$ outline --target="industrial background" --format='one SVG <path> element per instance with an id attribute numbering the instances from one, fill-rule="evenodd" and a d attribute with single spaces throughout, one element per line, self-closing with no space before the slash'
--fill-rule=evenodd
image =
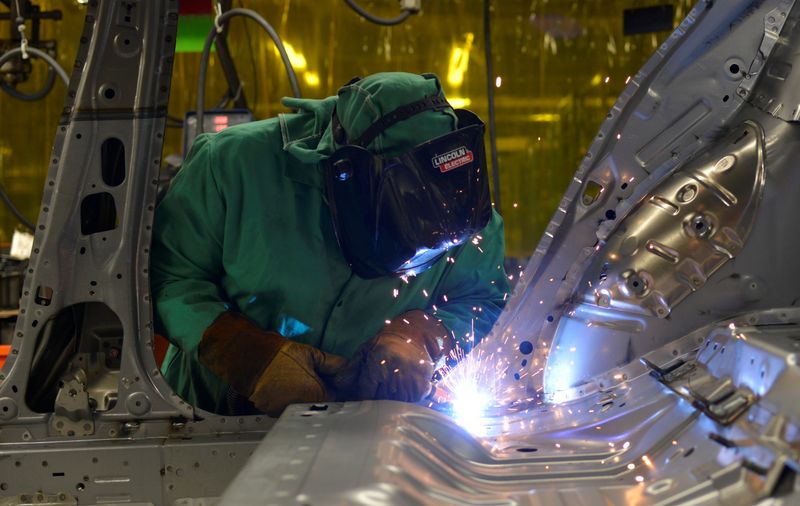
<path id="1" fill-rule="evenodd" d="M 685 15 L 693 2 L 653 0 L 532 1 L 491 1 L 491 36 L 501 208 L 506 224 L 507 257 L 529 257 L 590 141 L 627 80 Z M 484 36 L 484 4 L 479 0 L 425 0 L 421 12 L 396 27 L 382 27 L 366 22 L 339 0 L 235 0 L 232 5 L 253 8 L 271 22 L 285 43 L 305 97 L 332 96 L 350 77 L 383 71 L 434 72 L 441 77 L 450 101 L 488 118 L 487 81 Z M 0 93 L 0 180 L 13 200 L 31 222 L 36 219 L 55 129 L 64 100 L 65 87 L 58 81 L 50 94 L 39 102 L 27 103 Z M 254 23 L 234 18 L 227 38 L 250 106 L 259 120 L 287 111 L 278 100 L 292 93 L 275 45 Z M 176 119 L 195 107 L 200 52 L 203 40 L 212 22 L 210 1 L 183 1 L 169 112 Z M 63 19 L 41 21 L 41 40 L 55 40 L 55 56 L 68 72 L 74 64 L 85 7 L 75 0 L 37 1 L 42 10 L 61 10 Z M 667 5 L 673 13 L 673 25 L 644 34 L 624 29 L 625 10 Z M 212 107 L 228 88 L 215 56 L 211 58 L 205 105 Z M 18 222 L 4 207 L 0 211 L 0 243 L 8 243 Z M 182 152 L 182 129 L 168 128 L 163 156 Z M 45 64 L 36 60 L 30 81 L 20 85 L 19 90 L 39 89 L 46 75 Z M 361 4 L 375 14 L 397 15 L 396 1 L 380 0 Z M 0 38 L 7 39 L 11 33 L 10 23 L 0 20 Z"/>
<path id="2" fill-rule="evenodd" d="M 154 244 L 204 222 L 214 214 L 193 192 L 177 208 L 196 207 L 196 213 L 151 242 L 159 172 L 165 183 L 181 163 L 199 95 L 200 47 L 214 24 L 210 1 L 144 0 L 90 0 L 36 3 L 33 15 L 27 33 L 40 58 L 48 51 L 69 70 L 78 59 L 62 119 L 64 87 L 59 80 L 44 100 L 22 103 L 7 95 L 51 88 L 41 62 L 0 67 L 0 179 L 25 214 L 3 215 L 1 243 L 41 209 L 32 245 L 16 232 L 10 250 L 31 249 L 29 259 L 0 250 L 0 371 L 0 504 L 271 504 L 665 504 L 786 506 L 800 498 L 800 262 L 800 239 L 787 217 L 799 215 L 800 72 L 800 0 L 701 0 L 693 7 L 672 0 L 571 2 L 404 0 L 406 21 L 393 29 L 368 24 L 345 7 L 353 0 L 262 1 L 220 0 L 220 24 L 239 6 L 253 8 L 274 24 L 287 46 L 279 58 L 270 40 L 251 22 L 232 21 L 227 38 L 243 87 L 229 71 L 226 46 L 220 37 L 205 95 L 206 132 L 235 124 L 236 115 L 210 109 L 248 102 L 260 119 L 285 111 L 278 99 L 291 92 L 283 64 L 291 60 L 305 97 L 324 97 L 355 76 L 386 70 L 438 73 L 454 106 L 473 108 L 491 125 L 486 141 L 500 163 L 496 203 L 507 219 L 506 275 L 517 283 L 493 329 L 463 358 L 456 349 L 436 374 L 424 367 L 416 375 L 423 387 L 433 379 L 429 396 L 417 403 L 368 398 L 352 402 L 307 402 L 289 406 L 278 419 L 229 407 L 208 409 L 173 385 L 162 369 L 152 304 L 161 305 Z M 413 291 L 429 300 L 461 303 L 473 337 L 484 297 L 427 293 L 417 279 L 340 291 L 332 300 L 363 299 L 365 308 L 339 312 L 336 319 L 383 323 L 398 353 L 411 342 L 394 329 L 418 327 L 410 311 L 386 321 L 377 308 Z M 256 269 L 283 274 L 288 287 L 308 289 L 300 314 L 335 283 L 291 257 L 309 252 L 305 243 L 265 267 L 253 234 L 242 234 L 241 251 L 253 260 L 238 272 L 249 281 Z M 377 364 L 388 378 L 399 372 L 376 344 L 350 362 L 363 371 Z M 230 363 L 217 370 L 234 374 L 259 360 L 265 347 L 253 338 Z M 383 18 L 397 16 L 399 0 L 357 1 Z M 271 304 L 258 288 L 247 290 L 238 308 Z M 505 291 L 499 255 L 490 254 L 491 283 Z M 32 1 L 0 0 L 0 31 L 15 8 Z M 1 55 L 26 50 L 11 27 Z M 201 331 L 201 342 L 227 342 L 215 323 Z M 198 301 L 196 278 L 170 292 Z M 185 248 L 162 257 L 200 259 L 205 248 Z M 190 307 L 172 327 L 192 327 L 199 315 Z M 269 328 L 301 322 L 288 311 Z M 348 182 L 351 173 L 343 167 L 327 174 Z M 229 168 L 242 161 L 245 147 L 229 156 Z M 482 274 L 479 268 L 459 261 L 459 272 Z M 169 215 L 172 197 L 166 197 L 159 219 Z M 415 215 L 413 206 L 401 206 L 396 215 Z M 262 392 L 274 386 L 265 371 Z M 181 331 L 166 336 L 191 341 Z"/>

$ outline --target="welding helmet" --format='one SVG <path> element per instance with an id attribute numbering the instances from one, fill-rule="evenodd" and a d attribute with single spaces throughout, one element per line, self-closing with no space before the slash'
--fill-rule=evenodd
<path id="1" fill-rule="evenodd" d="M 483 139 L 484 123 L 473 113 L 466 110 L 455 110 L 458 125 L 456 130 L 424 142 L 396 156 L 381 156 L 365 148 L 387 128 L 424 111 L 450 108 L 442 96 L 431 96 L 400 107 L 376 120 L 357 139 L 349 139 L 334 110 L 332 120 L 333 138 L 340 147 L 323 163 L 326 193 L 338 242 L 345 258 L 357 275 L 366 279 L 384 276 L 418 274 L 431 266 L 445 254 L 447 250 L 462 243 L 485 227 L 491 218 L 491 209 Z"/>

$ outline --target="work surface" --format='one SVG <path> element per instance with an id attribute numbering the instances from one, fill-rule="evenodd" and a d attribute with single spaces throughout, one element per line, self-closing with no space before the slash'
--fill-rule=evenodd
<path id="1" fill-rule="evenodd" d="M 775 327 L 772 322 L 779 314 L 762 314 L 765 325 L 732 329 L 724 324 L 691 334 L 647 355 L 644 360 L 619 371 L 626 378 L 615 387 L 577 401 L 558 405 L 533 402 L 528 406 L 494 407 L 472 420 L 456 419 L 424 406 L 387 401 L 291 406 L 268 434 L 219 501 L 224 505 L 322 504 L 547 504 L 752 504 L 771 495 L 772 504 L 788 504 L 799 498 L 794 489 L 795 473 L 786 466 L 786 457 L 792 453 L 782 438 L 797 413 L 789 398 L 800 371 L 789 362 L 800 342 L 785 333 L 794 326 Z M 748 405 L 748 414 L 731 422 Z"/>

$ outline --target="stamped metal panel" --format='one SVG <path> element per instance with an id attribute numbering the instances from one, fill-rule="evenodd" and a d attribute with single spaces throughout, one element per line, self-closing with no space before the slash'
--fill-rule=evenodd
<path id="1" fill-rule="evenodd" d="M 229 418 L 195 409 L 175 395 L 158 371 L 152 351 L 153 329 L 148 268 L 151 231 L 177 23 L 177 0 L 93 0 L 88 3 L 85 24 L 65 106 L 55 141 L 12 349 L 0 375 L 0 504 L 212 504 L 274 420 L 261 416 Z M 57 394 L 41 403 L 33 394 L 45 382 L 57 386 Z"/>
<path id="2" fill-rule="evenodd" d="M 85 26 L 63 113 L 52 151 L 51 165 L 46 183 L 11 353 L 0 375 L 0 418 L 5 423 L 31 422 L 49 415 L 32 411 L 25 403 L 29 372 L 34 368 L 37 342 L 47 322 L 71 307 L 90 302 L 105 304 L 118 318 L 124 333 L 119 386 L 119 403 L 103 417 L 132 416 L 138 417 L 191 416 L 191 409 L 174 395 L 158 372 L 152 350 L 152 315 L 148 281 L 149 245 L 177 23 L 177 1 L 93 2 L 87 13 Z"/>
<path id="3" fill-rule="evenodd" d="M 597 306 L 666 318 L 674 307 L 693 292 L 702 289 L 708 278 L 728 261 L 740 253 L 749 236 L 762 197 L 765 180 L 763 131 L 757 123 L 745 122 L 717 144 L 714 148 L 665 180 L 627 216 L 624 222 L 608 239 L 587 270 L 581 283 L 584 299 Z"/>
<path id="4" fill-rule="evenodd" d="M 39 444 L 4 445 L 0 451 L 0 505 L 37 504 L 151 504 L 155 505 L 190 504 L 213 504 L 244 464 L 261 437 L 260 432 L 222 437 L 202 436 L 186 440 L 179 438 L 131 438 Z M 52 499 L 49 503 L 37 499 L 38 494 Z"/>
<path id="5" fill-rule="evenodd" d="M 750 236 L 764 195 L 766 178 L 764 131 L 758 122 L 746 120 L 710 149 L 660 183 L 632 209 L 606 241 L 599 245 L 578 286 L 574 301 L 567 305 L 554 333 L 554 350 L 550 351 L 544 379 L 548 392 L 561 392 L 584 383 L 586 379 L 634 359 L 674 332 L 686 332 L 689 328 L 720 317 L 720 313 L 766 303 L 791 303 L 784 298 L 794 290 L 779 278 L 771 280 L 763 259 L 748 265 L 741 260 L 721 271 L 724 266 L 741 255 Z M 799 249 L 792 235 L 772 243 Z M 707 285 L 718 270 L 725 273 L 726 282 Z M 763 243 L 753 242 L 748 246 L 758 254 Z M 776 290 L 768 295 L 767 287 Z"/>
<path id="6" fill-rule="evenodd" d="M 790 48 L 800 12 L 792 0 L 700 2 L 628 85 L 609 114 L 545 232 L 508 305 L 489 337 L 472 354 L 482 360 L 486 377 L 505 378 L 492 388 L 505 403 L 537 397 L 556 402 L 602 390 L 595 379 L 692 330 L 745 311 L 795 305 L 800 299 L 800 264 L 793 260 L 800 255 L 800 240 L 788 218 L 800 214 L 800 203 L 791 190 L 800 184 L 794 161 L 800 152 L 800 134 L 795 123 L 757 97 L 772 97 L 784 104 L 793 101 L 792 71 L 795 51 Z M 775 66 L 783 68 L 784 80 L 767 76 Z"/>
<path id="7" fill-rule="evenodd" d="M 797 482 L 799 424 L 794 393 L 784 387 L 800 373 L 795 361 L 799 313 L 795 308 L 750 314 L 697 330 L 616 371 L 621 379 L 603 391 L 560 405 L 536 403 L 488 412 L 468 432 L 449 416 L 424 407 L 386 401 L 291 407 L 281 418 L 219 501 L 225 505 L 319 504 L 387 504 L 733 504 L 789 504 L 800 499 Z M 722 421 L 714 410 L 734 399 L 737 389 L 753 393 L 753 404 Z M 731 387 L 726 391 L 708 387 L 721 384 Z"/>

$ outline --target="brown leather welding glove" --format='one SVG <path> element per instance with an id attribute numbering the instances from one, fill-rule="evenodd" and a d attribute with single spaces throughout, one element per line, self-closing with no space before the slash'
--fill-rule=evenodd
<path id="1" fill-rule="evenodd" d="M 200 362 L 227 383 L 236 391 L 248 397 L 258 409 L 270 416 L 278 417 L 288 405 L 294 403 L 322 402 L 332 400 L 334 395 L 326 386 L 323 377 L 334 375 L 345 363 L 344 358 L 323 352 L 311 346 L 286 339 L 278 333 L 264 331 L 243 315 L 229 312 L 221 314 L 204 333 L 198 351 Z"/>
<path id="2" fill-rule="evenodd" d="M 436 363 L 450 348 L 451 339 L 448 331 L 440 321 L 420 310 L 413 310 L 396 318 L 384 326 L 376 336 L 362 345 L 355 355 L 335 377 L 335 384 L 341 400 L 388 399 L 412 402 L 417 402 L 429 394 L 431 389 L 431 381 Z"/>

